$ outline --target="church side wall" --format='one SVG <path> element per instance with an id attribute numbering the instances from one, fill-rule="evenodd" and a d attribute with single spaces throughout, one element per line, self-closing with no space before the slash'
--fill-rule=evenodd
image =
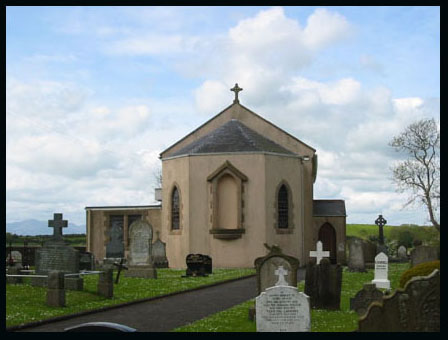
<path id="1" fill-rule="evenodd" d="M 265 224 L 264 203 L 265 191 L 264 154 L 247 154 L 241 155 L 227 154 L 222 155 L 190 156 L 190 163 L 190 236 L 190 247 L 191 253 L 201 253 L 211 256 L 214 268 L 223 267 L 253 267 L 255 258 L 265 255 L 266 251 L 262 243 L 266 242 L 263 230 Z M 247 176 L 249 180 L 241 182 L 245 191 L 241 193 L 243 221 L 242 225 L 246 232 L 240 238 L 232 239 L 220 239 L 211 234 L 213 210 L 211 204 L 216 204 L 213 200 L 210 190 L 213 185 L 206 179 L 227 161 L 231 162 L 234 167 Z"/>
<path id="2" fill-rule="evenodd" d="M 162 160 L 162 176 L 163 180 L 162 185 L 162 199 L 161 238 L 166 244 L 166 253 L 170 268 L 186 268 L 185 258 L 190 252 L 189 240 L 190 224 L 189 218 L 190 216 L 188 212 L 190 208 L 189 202 L 190 198 L 189 175 L 189 157 L 182 157 L 168 160 Z M 175 184 L 178 188 L 180 196 L 180 230 L 171 230 L 171 196 Z"/>
<path id="3" fill-rule="evenodd" d="M 277 243 L 285 254 L 298 258 L 302 266 L 303 261 L 302 254 L 303 221 L 302 196 L 303 187 L 301 175 L 302 167 L 300 159 L 296 158 L 268 155 L 267 154 L 265 167 L 266 169 L 266 203 L 265 207 L 266 221 L 266 228 L 265 233 L 267 242 L 270 246 Z M 278 190 L 281 185 L 285 185 L 290 193 L 289 198 L 289 218 L 288 229 L 282 229 L 276 228 L 278 224 Z"/>

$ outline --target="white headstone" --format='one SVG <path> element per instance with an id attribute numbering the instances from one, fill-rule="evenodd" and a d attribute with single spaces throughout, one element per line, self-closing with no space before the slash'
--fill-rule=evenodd
<path id="1" fill-rule="evenodd" d="M 330 256 L 330 252 L 328 251 L 323 251 L 322 244 L 321 240 L 320 242 L 319 240 L 316 245 L 316 251 L 310 251 L 309 256 L 312 257 L 316 257 L 316 263 L 319 264 L 320 264 L 321 259 L 325 257 L 329 257 Z"/>
<path id="2" fill-rule="evenodd" d="M 390 289 L 390 282 L 388 279 L 388 259 L 387 255 L 381 252 L 375 258 L 375 267 L 374 280 L 372 280 L 372 283 L 376 285 L 377 288 L 383 288 Z"/>
<path id="3" fill-rule="evenodd" d="M 152 242 L 152 233 L 153 233 L 151 225 L 145 221 L 141 220 L 137 220 L 132 223 L 129 229 L 130 240 L 129 253 L 129 265 L 148 265 L 149 263 L 152 252 L 151 250 Z"/>
<path id="4" fill-rule="evenodd" d="M 311 328 L 310 303 L 309 297 L 305 294 L 298 291 L 297 287 L 287 286 L 274 286 L 267 289 L 256 298 L 256 322 L 257 332 L 309 332 Z"/>

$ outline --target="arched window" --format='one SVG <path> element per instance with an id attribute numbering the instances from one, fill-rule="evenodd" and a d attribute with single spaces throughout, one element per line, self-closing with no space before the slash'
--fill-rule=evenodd
<path id="1" fill-rule="evenodd" d="M 171 228 L 172 230 L 176 230 L 180 229 L 180 225 L 179 204 L 179 193 L 177 187 L 174 187 L 172 194 L 171 201 Z"/>
<path id="2" fill-rule="evenodd" d="M 288 208 L 289 210 L 288 195 L 288 191 L 286 186 L 282 185 L 278 192 L 278 200 L 277 198 L 278 206 L 278 228 L 288 228 L 289 213 Z"/>

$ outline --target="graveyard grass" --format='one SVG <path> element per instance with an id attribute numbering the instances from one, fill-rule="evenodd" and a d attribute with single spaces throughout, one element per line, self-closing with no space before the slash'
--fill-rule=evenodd
<path id="1" fill-rule="evenodd" d="M 311 332 L 351 332 L 357 329 L 358 325 L 358 316 L 356 312 L 350 310 L 350 298 L 355 296 L 358 291 L 362 289 L 364 283 L 369 283 L 374 277 L 374 269 L 368 269 L 366 273 L 348 272 L 347 267 L 343 267 L 343 280 L 342 285 L 340 311 L 335 311 L 312 309 L 311 314 Z M 256 325 L 255 321 L 249 321 L 248 316 L 248 308 L 255 305 L 255 300 L 253 299 L 211 316 L 174 330 L 176 332 L 256 332 Z M 391 283 L 392 292 L 399 287 L 399 282 L 401 274 L 409 268 L 409 263 L 389 263 L 389 268 L 388 277 Z M 300 291 L 304 292 L 304 281 L 301 281 L 298 286 Z"/>
<path id="2" fill-rule="evenodd" d="M 213 274 L 206 277 L 196 277 L 182 278 L 186 270 L 166 269 L 157 269 L 157 280 L 129 277 L 125 277 L 122 271 L 119 284 L 114 284 L 114 295 L 113 299 L 107 299 L 96 294 L 97 290 L 98 275 L 84 275 L 84 291 L 66 291 L 66 307 L 59 308 L 46 306 L 46 288 L 31 286 L 25 277 L 24 284 L 6 284 L 6 327 L 37 321 L 64 315 L 77 313 L 123 303 L 167 294 L 244 276 L 255 274 L 255 269 L 248 269 L 214 269 Z M 114 270 L 114 281 L 117 272 Z"/>

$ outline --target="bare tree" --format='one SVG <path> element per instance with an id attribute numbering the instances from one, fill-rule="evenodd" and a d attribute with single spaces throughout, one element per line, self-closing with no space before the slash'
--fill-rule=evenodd
<path id="1" fill-rule="evenodd" d="M 427 208 L 429 214 L 429 218 L 434 227 L 440 232 L 440 227 L 438 215 L 438 211 L 440 204 L 440 132 L 434 119 L 423 119 L 409 125 L 401 134 L 393 138 L 389 144 L 398 152 L 402 152 L 407 156 L 406 160 L 397 162 L 392 168 L 394 181 L 397 185 L 399 192 L 410 191 L 411 195 L 405 206 L 416 202 L 423 205 Z"/>
<path id="2" fill-rule="evenodd" d="M 160 166 L 153 171 L 153 178 L 155 186 L 155 188 L 162 188 L 162 170 Z"/>

